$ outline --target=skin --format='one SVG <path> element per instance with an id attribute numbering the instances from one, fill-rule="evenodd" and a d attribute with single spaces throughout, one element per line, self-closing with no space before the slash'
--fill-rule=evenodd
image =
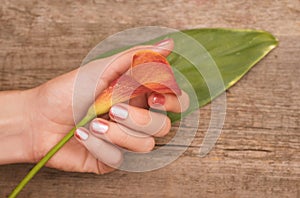
<path id="1" fill-rule="evenodd" d="M 79 87 L 80 92 L 77 96 L 80 102 L 75 113 L 73 106 L 74 85 L 76 81 L 79 69 L 70 72 L 49 81 L 35 88 L 22 91 L 6 91 L 0 92 L 0 102 L 1 106 L 0 119 L 0 137 L 1 141 L 0 148 L 0 164 L 21 163 L 37 163 L 74 125 L 74 113 L 83 115 L 94 99 L 94 95 L 101 93 L 109 84 L 113 80 L 120 76 L 129 69 L 132 56 L 137 50 L 150 49 L 167 56 L 173 48 L 174 44 L 172 40 L 168 40 L 153 46 L 139 46 L 113 56 L 95 61 L 89 63 L 80 70 L 88 80 L 84 80 L 83 87 Z M 120 164 L 123 156 L 120 147 L 134 152 L 149 152 L 154 148 L 155 142 L 154 137 L 162 137 L 170 131 L 171 126 L 169 118 L 165 115 L 148 111 L 148 107 L 175 112 L 180 112 L 188 109 L 189 101 L 187 94 L 183 92 L 181 96 L 177 97 L 172 94 L 158 95 L 164 101 L 163 105 L 153 104 L 156 93 L 149 93 L 130 100 L 128 104 L 124 103 L 116 105 L 128 110 L 128 118 L 120 119 L 109 113 L 93 120 L 92 122 L 101 122 L 108 125 L 108 130 L 103 134 L 98 133 L 91 127 L 77 129 L 89 134 L 87 140 L 80 139 L 77 135 L 73 138 L 48 162 L 47 166 L 66 171 L 79 172 L 92 172 L 98 174 L 110 172 Z M 95 86 L 95 92 L 91 95 L 86 88 Z"/>

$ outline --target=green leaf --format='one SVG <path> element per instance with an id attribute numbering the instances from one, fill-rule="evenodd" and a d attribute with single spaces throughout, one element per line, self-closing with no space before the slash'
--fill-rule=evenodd
<path id="1" fill-rule="evenodd" d="M 278 42 L 276 38 L 268 32 L 253 30 L 225 29 L 216 28 L 218 29 L 198 29 L 186 30 L 179 32 L 174 32 L 147 42 L 140 44 L 153 44 L 160 40 L 168 38 L 173 38 L 175 45 L 173 52 L 167 57 L 173 69 L 179 86 L 189 94 L 191 99 L 191 105 L 187 112 L 184 113 L 183 116 L 191 112 L 208 103 L 237 82 L 243 76 L 260 60 L 274 48 L 277 46 Z M 133 46 L 126 47 L 110 51 L 98 56 L 95 59 L 106 57 L 115 54 Z M 181 118 L 182 114 L 167 113 L 173 122 Z"/>

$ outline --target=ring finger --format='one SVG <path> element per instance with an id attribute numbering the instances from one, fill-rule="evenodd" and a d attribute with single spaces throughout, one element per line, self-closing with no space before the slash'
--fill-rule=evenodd
<path id="1" fill-rule="evenodd" d="M 134 130 L 117 123 L 113 122 L 110 122 L 104 119 L 99 118 L 95 118 L 91 123 L 90 126 L 90 130 L 93 136 L 97 137 L 112 143 L 121 147 L 126 148 L 132 151 L 139 152 L 148 152 L 152 150 L 154 148 L 155 144 L 154 138 L 148 135 L 140 133 Z"/>

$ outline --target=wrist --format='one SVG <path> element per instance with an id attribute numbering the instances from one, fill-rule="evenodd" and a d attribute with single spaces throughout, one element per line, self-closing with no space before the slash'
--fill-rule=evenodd
<path id="1" fill-rule="evenodd" d="M 32 98 L 33 94 L 33 90 L 27 90 L 23 91 L 8 91 L 0 92 L 0 104 L 1 108 L 0 115 L 0 164 L 18 163 L 25 162 L 31 162 L 32 160 L 31 138 L 30 119 L 30 109 L 33 103 Z"/>

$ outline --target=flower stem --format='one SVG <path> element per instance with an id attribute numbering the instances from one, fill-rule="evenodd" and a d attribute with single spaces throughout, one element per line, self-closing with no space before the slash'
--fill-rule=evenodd
<path id="1" fill-rule="evenodd" d="M 81 127 L 85 125 L 89 122 L 94 118 L 96 117 L 95 114 L 90 114 L 88 113 L 82 120 L 65 135 L 49 152 L 39 161 L 23 179 L 16 187 L 13 191 L 9 196 L 9 198 L 13 198 L 16 197 L 25 186 L 37 173 L 53 156 L 53 155 L 58 151 L 72 138 L 75 131 L 78 127 Z"/>

